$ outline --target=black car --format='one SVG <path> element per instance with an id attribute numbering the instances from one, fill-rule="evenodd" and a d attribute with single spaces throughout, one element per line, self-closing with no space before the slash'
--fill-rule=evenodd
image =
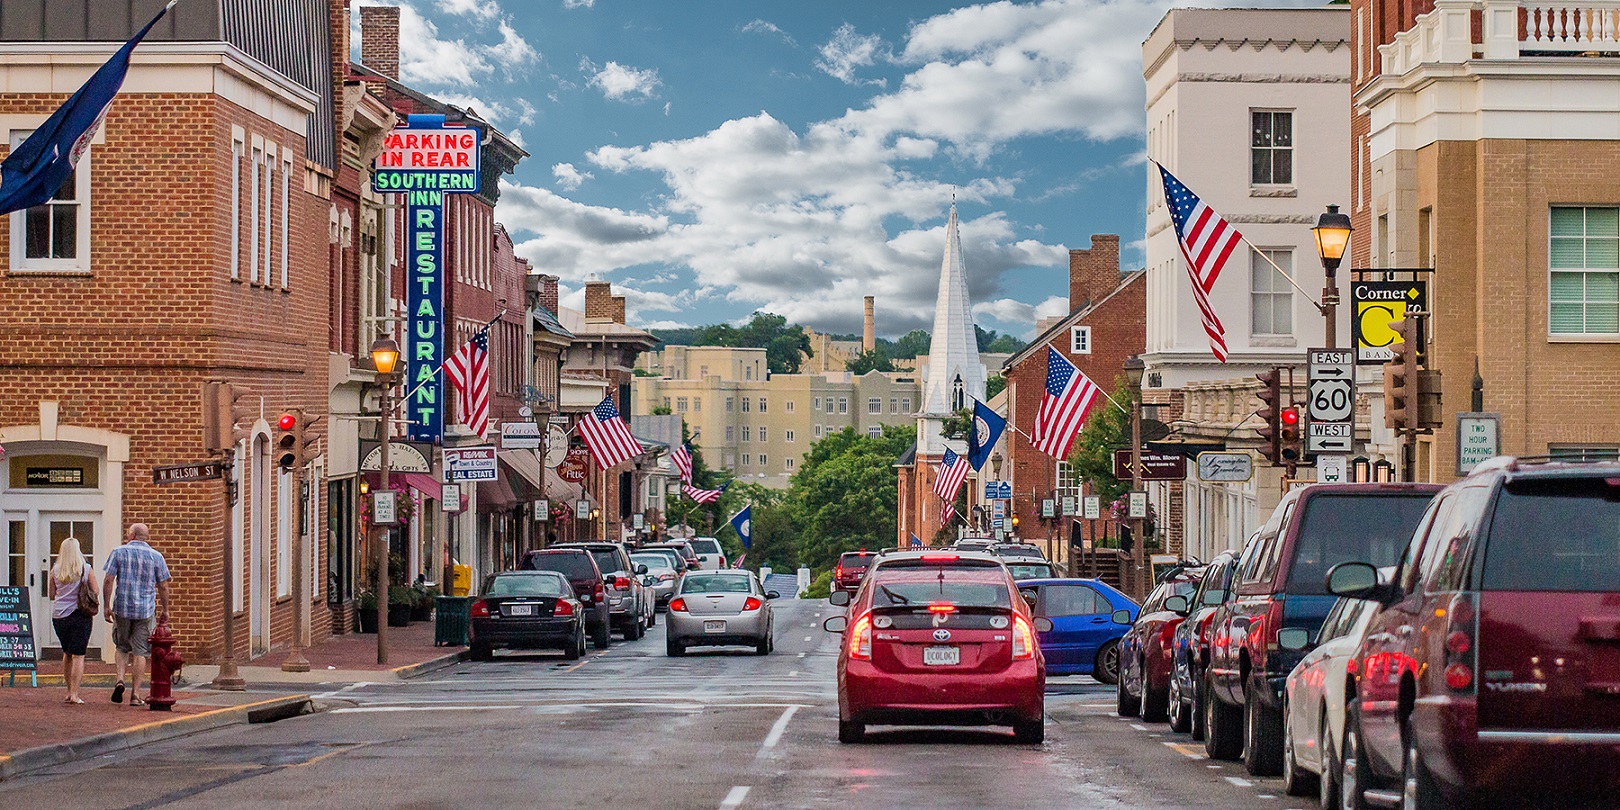
<path id="1" fill-rule="evenodd" d="M 581 658 L 585 651 L 585 606 L 574 597 L 573 587 L 565 576 L 553 571 L 512 571 L 492 575 L 485 580 L 481 596 L 471 604 L 470 646 L 471 658 L 480 661 L 491 660 L 495 648 L 518 649 L 558 649 L 570 660 Z"/>
<path id="2" fill-rule="evenodd" d="M 584 606 L 586 629 L 596 649 L 607 649 L 610 644 L 610 607 L 607 600 L 604 580 L 594 558 L 588 551 L 576 548 L 564 549 L 554 548 L 532 551 L 525 555 L 520 570 L 552 571 L 562 574 L 570 583 L 576 599 Z"/>

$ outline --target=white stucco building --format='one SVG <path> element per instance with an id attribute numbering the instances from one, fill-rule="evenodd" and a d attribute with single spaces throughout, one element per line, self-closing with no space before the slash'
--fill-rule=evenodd
<path id="1" fill-rule="evenodd" d="M 1324 322 L 1315 305 L 1324 277 L 1310 229 L 1327 204 L 1350 205 L 1350 169 L 1346 157 L 1349 144 L 1350 13 L 1346 5 L 1305 9 L 1175 9 L 1167 13 L 1143 45 L 1143 72 L 1146 83 L 1147 157 L 1165 166 L 1311 294 L 1302 294 L 1247 245 L 1231 255 L 1209 297 L 1223 324 L 1230 357 L 1217 363 L 1209 348 L 1155 167 L 1148 165 L 1145 245 L 1148 291 L 1145 399 L 1189 441 L 1226 445 L 1230 449 L 1255 446 L 1256 374 L 1274 366 L 1301 366 L 1306 348 L 1324 345 Z M 1220 549 L 1239 546 L 1280 496 L 1280 472 L 1262 463 L 1248 484 L 1185 483 L 1185 553 L 1206 560 Z M 1340 304 L 1339 346 L 1348 339 L 1347 307 Z M 1348 264 L 1340 272 L 1341 299 L 1347 298 Z"/>

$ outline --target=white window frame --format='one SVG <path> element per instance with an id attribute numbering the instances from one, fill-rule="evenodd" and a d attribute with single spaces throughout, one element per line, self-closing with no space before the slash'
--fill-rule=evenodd
<path id="1" fill-rule="evenodd" d="M 1249 324 L 1251 336 L 1259 338 L 1294 338 L 1294 289 L 1287 281 L 1262 255 L 1268 256 L 1279 265 L 1291 270 L 1293 265 L 1293 248 L 1262 248 L 1257 251 L 1250 251 L 1249 303 L 1250 315 Z M 1261 331 L 1257 329 L 1256 318 L 1262 296 L 1274 308 L 1278 298 L 1286 298 L 1289 323 L 1286 331 L 1278 331 L 1273 322 L 1272 331 Z M 1268 278 L 1272 278 L 1279 286 L 1264 290 L 1256 289 L 1256 273 L 1266 270 Z M 1287 261 L 1282 260 L 1286 255 Z M 1274 309 L 1271 314 L 1275 317 Z"/>
<path id="2" fill-rule="evenodd" d="M 259 283 L 259 258 L 258 253 L 260 238 L 259 227 L 260 214 L 259 210 L 260 202 L 261 170 L 263 162 L 263 144 L 256 138 L 251 150 L 250 169 L 252 175 L 250 184 L 249 229 L 249 250 L 247 260 L 250 283 Z"/>
<path id="3" fill-rule="evenodd" d="M 881 438 L 883 434 L 883 429 L 881 425 L 873 425 L 868 427 L 867 434 L 869 438 Z"/>
<path id="4" fill-rule="evenodd" d="M 753 427 L 746 425 L 742 427 L 742 442 L 753 442 Z"/>
<path id="5" fill-rule="evenodd" d="M 760 425 L 757 430 L 758 442 L 768 442 L 768 428 L 764 425 Z"/>
<path id="6" fill-rule="evenodd" d="M 296 531 L 296 501 L 293 490 L 294 477 L 291 471 L 278 470 L 276 477 L 276 517 L 275 524 L 277 528 L 277 571 L 276 594 L 278 599 L 291 596 L 292 584 L 293 537 Z"/>
<path id="7" fill-rule="evenodd" d="M 785 470 L 789 472 L 793 471 L 795 467 L 795 461 L 791 456 L 784 459 Z"/>
<path id="8" fill-rule="evenodd" d="M 751 398 L 745 396 L 741 398 L 741 412 L 745 413 L 749 413 L 751 408 Z"/>
<path id="9" fill-rule="evenodd" d="M 1297 145 L 1295 134 L 1296 110 L 1285 108 L 1250 108 L 1250 186 L 1269 187 L 1293 187 L 1298 163 L 1295 161 Z M 1273 144 L 1255 144 L 1255 116 L 1264 115 L 1271 116 Z M 1271 180 L 1257 180 L 1254 175 L 1254 159 L 1257 152 L 1264 150 L 1272 160 L 1271 167 Z M 1288 146 L 1275 146 L 1275 124 L 1277 115 L 1289 115 Z M 1284 151 L 1289 152 L 1289 176 L 1287 180 L 1276 180 L 1274 154 Z"/>
<path id="10" fill-rule="evenodd" d="M 241 207 L 242 163 L 245 151 L 245 135 L 239 130 L 234 130 L 232 140 L 231 199 L 230 228 L 230 279 L 241 281 Z"/>
<path id="11" fill-rule="evenodd" d="M 273 266 L 273 203 L 275 180 L 276 153 L 274 144 L 267 141 L 263 155 L 264 166 L 263 235 L 263 258 L 262 275 L 264 286 L 273 286 L 272 270 Z"/>
<path id="12" fill-rule="evenodd" d="M 74 204 L 78 206 L 76 221 L 75 257 L 68 259 L 42 258 L 28 259 L 26 253 L 26 211 L 13 212 L 8 218 L 10 222 L 10 272 L 17 273 L 39 272 L 57 274 L 68 273 L 89 275 L 91 271 L 90 235 L 91 219 L 91 177 L 94 148 L 86 148 L 75 168 L 74 181 Z M 34 129 L 15 129 L 9 131 L 10 143 L 13 149 L 32 133 Z M 92 146 L 102 141 L 99 133 L 92 141 Z"/>
<path id="13" fill-rule="evenodd" d="M 1554 331 L 1552 310 L 1554 305 L 1552 290 L 1552 281 L 1555 274 L 1582 276 L 1584 289 L 1586 277 L 1597 275 L 1620 275 L 1620 268 L 1591 267 L 1584 259 L 1581 267 L 1552 268 L 1552 249 L 1553 239 L 1551 223 L 1553 209 L 1576 209 L 1583 212 L 1583 230 L 1580 238 L 1583 242 L 1595 238 L 1587 235 L 1585 212 L 1595 209 L 1615 210 L 1615 206 L 1586 205 L 1558 205 L 1549 207 L 1548 256 L 1547 332 L 1550 340 L 1562 341 L 1594 339 L 1601 340 L 1612 340 L 1620 336 L 1620 330 L 1613 332 L 1597 332 L 1587 331 L 1586 324 L 1589 319 L 1586 314 L 1586 308 L 1594 304 L 1607 305 L 1609 301 L 1588 299 L 1584 295 L 1579 303 L 1582 308 L 1582 331 Z"/>
<path id="14" fill-rule="evenodd" d="M 1078 355 L 1088 355 L 1092 353 L 1092 327 L 1088 325 L 1076 325 L 1071 327 L 1070 334 L 1070 353 Z"/>
<path id="15" fill-rule="evenodd" d="M 735 427 L 728 424 L 725 428 L 725 441 L 729 443 L 735 440 Z"/>
<path id="16" fill-rule="evenodd" d="M 280 209 L 281 220 L 280 235 L 280 286 L 284 289 L 290 288 L 290 267 L 289 258 L 290 224 L 289 212 L 290 206 L 290 179 L 293 169 L 288 150 L 283 149 Z"/>
<path id="17" fill-rule="evenodd" d="M 874 414 L 881 415 L 883 411 L 882 397 L 868 397 L 868 409 L 867 413 L 870 415 Z"/>
<path id="18" fill-rule="evenodd" d="M 789 400 L 785 402 L 786 413 L 795 413 L 796 409 L 796 404 L 794 400 Z"/>
<path id="19" fill-rule="evenodd" d="M 788 443 L 793 443 L 795 440 L 795 430 L 786 430 L 784 434 L 784 441 Z"/>
<path id="20" fill-rule="evenodd" d="M 741 466 L 752 466 L 751 461 L 751 455 L 746 453 L 741 454 Z"/>
<path id="21" fill-rule="evenodd" d="M 768 455 L 764 453 L 760 453 L 757 459 L 759 467 L 764 467 L 768 465 Z"/>

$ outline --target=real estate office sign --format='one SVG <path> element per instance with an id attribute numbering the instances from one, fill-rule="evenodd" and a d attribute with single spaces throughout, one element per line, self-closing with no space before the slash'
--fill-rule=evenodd
<path id="1" fill-rule="evenodd" d="M 477 192 L 479 185 L 480 130 L 472 127 L 447 124 L 443 115 L 410 115 L 385 138 L 383 151 L 374 162 L 372 183 L 376 192 L 404 194 L 407 290 L 405 389 L 412 392 L 405 405 L 409 437 L 421 441 L 437 441 L 442 437 L 445 388 L 441 367 L 445 358 L 444 332 L 448 320 L 444 311 L 444 194 Z"/>

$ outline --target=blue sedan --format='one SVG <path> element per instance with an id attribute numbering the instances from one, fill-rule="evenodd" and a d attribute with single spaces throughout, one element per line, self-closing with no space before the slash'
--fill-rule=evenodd
<path id="1" fill-rule="evenodd" d="M 1138 605 L 1122 592 L 1097 579 L 1073 579 L 1050 578 L 1020 581 L 1018 585 L 1022 595 L 1032 603 L 1036 617 L 1050 619 L 1053 629 L 1037 634 L 1049 675 L 1091 675 L 1099 681 L 1109 684 L 1117 683 L 1119 668 L 1118 643 L 1137 616 Z M 1118 610 L 1128 611 L 1130 622 L 1116 623 L 1111 615 Z"/>

